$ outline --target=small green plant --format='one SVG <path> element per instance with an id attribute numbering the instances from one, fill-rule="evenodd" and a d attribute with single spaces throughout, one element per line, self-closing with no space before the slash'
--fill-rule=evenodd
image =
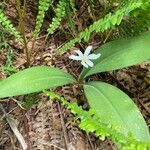
<path id="1" fill-rule="evenodd" d="M 9 33 L 7 32 L 0 26 L 0 33 L 1 31 L 0 40 L 0 54 L 2 53 L 6 53 L 6 62 L 0 65 L 0 71 L 2 71 L 7 72 L 5 73 L 9 76 L 12 74 L 17 72 L 13 64 L 13 59 L 15 55 L 15 52 L 12 48 L 8 43 L 7 40 L 8 42 L 8 37 L 6 35 Z"/>
<path id="2" fill-rule="evenodd" d="M 24 97 L 24 99 L 21 103 L 20 101 L 20 105 L 23 107 L 21 108 L 28 110 L 35 105 L 38 104 L 39 100 L 36 93 L 32 93 L 34 94 L 30 94 Z"/>
<path id="3" fill-rule="evenodd" d="M 7 58 L 6 63 L 2 66 L 0 67 L 0 71 L 2 71 L 7 72 L 5 73 L 9 76 L 17 72 L 17 71 L 14 66 L 13 63 L 13 59 L 15 55 L 14 50 L 13 52 L 13 48 L 12 50 L 11 47 L 7 44 L 5 45 L 8 45 L 4 48 L 7 48 L 6 56 Z"/>
<path id="4" fill-rule="evenodd" d="M 76 51 L 78 55 L 71 55 L 70 58 L 76 60 L 81 61 L 81 65 L 85 66 L 78 79 L 76 79 L 69 74 L 56 68 L 43 66 L 32 67 L 19 72 L 0 82 L 0 98 L 6 98 L 4 97 L 14 96 L 32 93 L 41 91 L 45 89 L 53 88 L 67 84 L 77 84 L 82 87 L 85 95 L 88 101 L 90 106 L 94 113 L 90 114 L 92 112 L 86 112 L 78 108 L 78 106 L 76 105 L 67 104 L 72 110 L 75 113 L 81 118 L 81 123 L 80 127 L 87 131 L 95 132 L 98 137 L 109 137 L 117 144 L 118 148 L 136 150 L 137 148 L 141 150 L 145 150 L 145 148 L 149 146 L 150 135 L 145 121 L 137 107 L 129 97 L 123 92 L 114 86 L 110 85 L 110 84 L 99 81 L 86 82 L 86 78 L 91 75 L 98 73 L 103 72 L 119 69 L 133 65 L 137 64 L 150 59 L 150 51 L 149 46 L 150 32 L 146 32 L 138 36 L 126 39 L 117 40 L 110 42 L 106 43 L 96 50 L 96 54 L 90 54 L 91 50 L 91 46 L 85 50 L 84 55 L 80 50 Z M 90 59 L 96 59 L 93 63 Z M 56 96 L 56 99 L 60 99 L 60 98 Z M 89 116 L 92 119 L 88 119 Z"/>
<path id="5" fill-rule="evenodd" d="M 46 89 L 53 88 L 69 84 L 77 84 L 84 93 L 91 108 L 90 111 L 85 111 L 75 103 L 75 104 L 68 103 L 65 99 L 52 92 L 45 92 L 48 96 L 61 102 L 75 114 L 81 120 L 80 128 L 86 131 L 95 133 L 100 139 L 109 138 L 117 145 L 119 149 L 126 150 L 141 150 L 150 149 L 150 142 L 149 144 L 150 137 L 148 129 L 144 119 L 137 107 L 127 95 L 116 87 L 104 82 L 98 81 L 87 82 L 87 78 L 91 75 L 103 72 L 119 69 L 137 64 L 150 59 L 150 51 L 149 46 L 150 32 L 146 32 L 141 35 L 124 39 L 116 40 L 106 43 L 96 50 L 95 54 L 90 54 L 92 47 L 88 47 L 83 54 L 80 50 L 76 51 L 77 55 L 72 55 L 68 58 L 75 60 L 81 61 L 81 64 L 85 67 L 78 78 L 76 79 L 68 73 L 53 67 L 39 66 L 29 68 L 14 74 L 7 78 L 0 81 L 0 98 L 4 98 L 14 96 L 33 93 L 42 91 Z M 25 53 L 27 58 L 28 66 L 30 66 L 30 55 L 36 39 L 39 35 L 45 16 L 45 15 L 50 7 L 54 7 L 54 13 L 55 15 L 47 30 L 47 35 L 45 39 L 44 47 L 49 34 L 53 34 L 60 25 L 62 19 L 66 16 L 70 27 L 73 33 L 71 33 L 75 38 L 62 46 L 59 50 L 61 53 L 65 52 L 71 47 L 82 40 L 88 42 L 93 32 L 97 33 L 106 31 L 109 29 L 119 29 L 119 24 L 122 28 L 124 22 L 127 21 L 126 17 L 135 20 L 139 17 L 142 18 L 140 11 L 145 12 L 146 19 L 141 20 L 142 24 L 146 22 L 143 28 L 134 26 L 133 30 L 137 33 L 136 29 L 140 28 L 142 32 L 149 30 L 149 17 L 148 13 L 150 0 L 135 0 L 127 1 L 121 0 L 117 1 L 111 1 L 107 9 L 102 13 L 103 15 L 97 19 L 93 19 L 93 23 L 77 35 L 75 24 L 73 21 L 71 11 L 77 13 L 75 6 L 76 4 L 74 0 L 59 0 L 56 5 L 56 8 L 53 4 L 54 1 L 48 0 L 39 0 L 38 9 L 38 13 L 36 19 L 35 29 L 33 33 L 33 41 L 32 48 L 28 50 L 27 41 L 25 34 L 25 25 L 24 23 L 27 1 L 25 0 L 22 8 L 20 0 L 16 0 L 16 6 L 19 16 L 19 32 L 16 29 L 8 18 L 4 13 L 2 9 L 0 9 L 0 23 L 2 27 L 17 39 L 24 45 Z M 28 109 L 35 102 L 33 99 L 29 105 L 28 100 L 22 104 Z M 118 7 L 109 13 L 107 13 L 110 8 L 112 8 L 113 2 L 120 4 Z M 94 0 L 87 0 L 91 10 L 97 2 Z M 89 13 L 93 16 L 93 11 Z M 7 64 L 10 65 L 10 60 Z"/>
<path id="6" fill-rule="evenodd" d="M 1 42 L 0 47 L 0 53 L 4 48 L 5 50 L 8 46 L 6 35 L 7 33 L 0 24 L 0 34 L 1 32 L 0 39 L 0 44 Z"/>
<path id="7" fill-rule="evenodd" d="M 20 41 L 22 41 L 22 39 L 19 32 L 18 32 L 11 22 L 5 14 L 4 14 L 2 9 L 0 9 L 0 23 L 4 29 L 10 33 L 17 39 Z"/>

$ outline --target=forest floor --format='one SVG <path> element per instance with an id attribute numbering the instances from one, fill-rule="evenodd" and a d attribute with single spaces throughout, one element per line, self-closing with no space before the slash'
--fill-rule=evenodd
<path id="1" fill-rule="evenodd" d="M 15 97 L 6 99 L 1 103 L 6 112 L 8 113 L 10 118 L 14 120 L 17 127 L 22 134 L 28 146 L 28 150 L 116 150 L 116 148 L 112 142 L 108 139 L 101 141 L 92 134 L 81 131 L 78 127 L 78 123 L 70 112 L 70 111 L 63 107 L 59 102 L 50 100 L 47 96 L 42 93 L 38 94 L 31 94 L 31 95 Z M 90 78 L 90 81 L 94 79 L 104 81 L 112 84 L 118 87 L 131 97 L 138 106 L 146 121 L 148 126 L 150 127 L 150 80 L 147 74 L 150 69 L 150 65 L 143 63 L 144 64 L 137 65 L 133 67 L 127 68 L 117 71 L 95 75 Z M 54 66 L 64 70 L 70 73 L 75 76 L 78 76 L 82 68 L 82 66 L 77 62 L 72 62 L 67 58 L 74 50 L 79 48 L 74 47 L 68 52 L 63 55 L 57 54 L 57 48 L 59 44 L 64 42 L 64 35 L 59 31 L 49 38 L 46 45 L 44 50 L 42 49 L 42 45 L 44 41 L 44 30 L 42 36 L 36 41 L 32 53 L 31 66 L 41 65 Z M 12 66 L 18 70 L 23 70 L 26 66 L 26 58 L 22 46 L 21 46 L 13 40 L 10 40 L 8 49 L 0 50 L 0 67 L 8 66 Z M 16 137 L 13 133 L 9 125 L 3 116 L 3 112 L 0 112 L 1 117 L 0 126 L 0 150 L 21 150 L 21 147 Z M 69 85 L 64 87 L 56 89 L 59 94 L 64 96 L 67 100 L 71 101 L 75 98 L 81 101 L 77 102 L 86 109 L 89 106 L 82 95 L 82 91 L 78 90 L 77 86 L 71 86 Z M 36 11 L 34 7 L 32 0 L 27 9 L 26 26 L 26 36 L 28 39 L 28 45 L 30 48 L 32 41 L 31 32 L 33 31 L 35 22 Z M 5 12 L 13 22 L 16 26 L 18 22 L 17 19 L 17 14 L 15 9 L 13 0 L 9 0 L 9 4 L 7 7 Z M 26 110 L 22 109 L 16 102 L 17 101 L 31 102 Z M 4 70 L 0 72 L 0 79 L 4 78 L 13 72 L 13 70 Z M 97 43 L 93 41 L 93 44 L 96 48 Z M 47 22 L 45 22 L 44 26 L 47 26 Z M 32 106 L 30 109 L 30 105 Z M 48 15 L 47 18 L 48 21 Z"/>

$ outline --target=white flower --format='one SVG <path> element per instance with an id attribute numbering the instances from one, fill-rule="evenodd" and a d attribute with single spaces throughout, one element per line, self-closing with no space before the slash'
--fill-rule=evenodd
<path id="1" fill-rule="evenodd" d="M 87 66 L 93 67 L 94 64 L 93 63 L 91 60 L 94 60 L 100 57 L 101 56 L 100 52 L 99 54 L 90 54 L 91 51 L 93 47 L 92 46 L 88 46 L 85 51 L 84 54 L 79 50 L 74 51 L 79 55 L 71 55 L 70 54 L 69 59 L 76 60 L 80 60 L 82 65 L 87 68 L 89 67 Z"/>

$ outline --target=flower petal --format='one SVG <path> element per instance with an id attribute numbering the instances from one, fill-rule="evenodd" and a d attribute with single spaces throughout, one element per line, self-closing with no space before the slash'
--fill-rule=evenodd
<path id="1" fill-rule="evenodd" d="M 94 46 L 88 46 L 85 51 L 84 54 L 84 56 L 88 56 L 90 53 L 93 47 Z"/>
<path id="2" fill-rule="evenodd" d="M 79 50 L 75 50 L 75 52 L 80 56 L 78 57 L 83 57 L 83 53 Z"/>
<path id="3" fill-rule="evenodd" d="M 88 65 L 83 61 L 81 61 L 81 63 L 84 67 L 88 68 Z"/>
<path id="4" fill-rule="evenodd" d="M 74 55 L 70 55 L 69 58 L 69 59 L 76 60 L 80 60 L 82 59 L 78 56 Z"/>
<path id="5" fill-rule="evenodd" d="M 89 60 L 88 60 L 85 62 L 88 66 L 93 67 L 94 66 L 93 62 Z"/>
<path id="6" fill-rule="evenodd" d="M 102 55 L 99 53 L 97 54 L 92 54 L 88 55 L 88 58 L 91 59 L 96 59 L 100 57 Z"/>

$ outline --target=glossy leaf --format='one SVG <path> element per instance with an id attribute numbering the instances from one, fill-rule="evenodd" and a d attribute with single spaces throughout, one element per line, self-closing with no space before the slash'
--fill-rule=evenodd
<path id="1" fill-rule="evenodd" d="M 26 69 L 15 74 L 5 79 L 0 82 L 0 98 L 8 97 L 13 96 L 27 94 L 35 92 L 43 91 L 42 90 L 54 87 L 60 86 L 71 83 L 76 82 L 74 78 L 71 75 L 56 68 L 43 66 L 36 66 L 38 67 L 34 67 Z"/>
<path id="2" fill-rule="evenodd" d="M 94 67 L 86 69 L 83 70 L 80 76 L 80 79 L 82 79 L 92 74 L 114 70 L 119 69 L 140 63 L 149 59 L 150 59 L 150 32 L 147 32 L 139 36 L 126 39 L 123 39 L 110 42 L 103 45 L 95 51 L 97 52 L 95 53 L 101 53 L 101 57 L 96 60 L 94 64 Z"/>
<path id="3" fill-rule="evenodd" d="M 84 91 L 89 103 L 91 108 L 94 109 L 97 114 L 99 114 L 101 121 L 107 123 L 108 123 L 120 126 L 119 127 L 120 132 L 126 135 L 130 132 L 139 140 L 144 141 L 150 140 L 150 137 L 149 132 L 144 119 L 136 105 L 133 102 L 127 95 L 117 88 L 109 84 L 102 82 L 91 82 L 85 85 L 84 86 Z"/>

